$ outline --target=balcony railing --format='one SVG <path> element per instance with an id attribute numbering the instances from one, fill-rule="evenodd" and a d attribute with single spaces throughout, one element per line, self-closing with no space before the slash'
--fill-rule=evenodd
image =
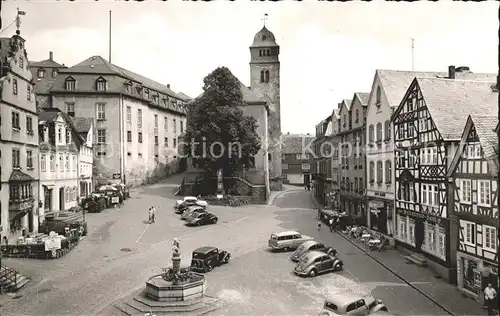
<path id="1" fill-rule="evenodd" d="M 19 211 L 34 207 L 34 197 L 28 197 L 26 198 L 18 198 L 10 199 L 9 202 L 9 210 L 12 211 Z"/>

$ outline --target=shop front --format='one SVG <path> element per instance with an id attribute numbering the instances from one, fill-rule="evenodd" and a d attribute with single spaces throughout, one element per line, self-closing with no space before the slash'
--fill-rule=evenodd
<path id="1" fill-rule="evenodd" d="M 376 231 L 387 236 L 393 236 L 394 230 L 393 211 L 394 213 L 394 204 L 392 201 L 373 199 L 368 201 L 368 207 L 370 216 L 367 217 L 368 223 L 368 227 L 372 230 Z"/>
<path id="2" fill-rule="evenodd" d="M 498 289 L 498 272 L 497 263 L 487 261 L 459 251 L 457 254 L 457 285 L 461 292 L 470 297 L 478 301 L 482 304 L 484 304 L 484 296 L 483 291 L 490 282 L 493 288 Z"/>

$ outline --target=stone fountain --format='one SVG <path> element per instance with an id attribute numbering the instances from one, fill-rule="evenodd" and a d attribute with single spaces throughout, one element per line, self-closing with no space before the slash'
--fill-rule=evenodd
<path id="1" fill-rule="evenodd" d="M 220 302 L 217 298 L 205 295 L 206 285 L 206 281 L 204 275 L 190 271 L 190 268 L 181 268 L 180 242 L 175 238 L 172 247 L 172 266 L 168 268 L 164 268 L 162 273 L 150 277 L 146 282 L 146 287 L 131 297 L 120 301 L 113 306 L 126 315 L 143 315 L 148 314 L 152 316 L 161 315 L 203 315 L 220 308 Z"/>

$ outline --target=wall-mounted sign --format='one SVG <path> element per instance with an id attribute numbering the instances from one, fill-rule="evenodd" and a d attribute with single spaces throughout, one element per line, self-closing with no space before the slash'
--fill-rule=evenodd
<path id="1" fill-rule="evenodd" d="M 435 223 L 439 224 L 441 222 L 441 218 L 433 216 L 429 214 L 419 212 L 411 210 L 403 209 L 397 209 L 397 213 L 400 215 L 407 216 L 414 218 L 421 218 L 428 222 Z"/>

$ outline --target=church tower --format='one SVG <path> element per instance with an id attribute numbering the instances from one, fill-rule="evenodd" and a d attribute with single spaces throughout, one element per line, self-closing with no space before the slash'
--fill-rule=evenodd
<path id="1" fill-rule="evenodd" d="M 281 144 L 280 140 L 281 136 L 280 99 L 280 74 L 279 47 L 276 42 L 274 34 L 264 26 L 255 36 L 253 43 L 250 47 L 251 58 L 250 62 L 251 90 L 263 99 L 267 101 L 270 111 L 268 122 L 269 150 L 268 155 L 271 185 L 271 189 L 276 190 L 282 190 L 282 184 L 281 176 L 282 172 L 282 164 Z"/>

